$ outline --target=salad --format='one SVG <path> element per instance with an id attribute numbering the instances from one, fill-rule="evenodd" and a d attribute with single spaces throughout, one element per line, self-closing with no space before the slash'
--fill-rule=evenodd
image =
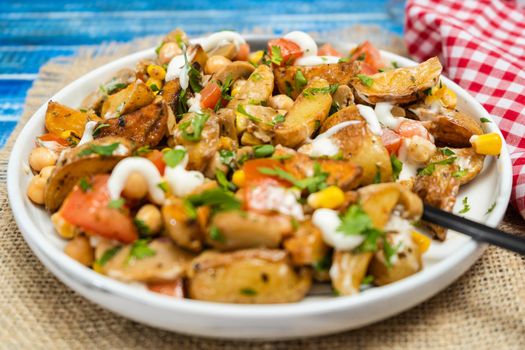
<path id="1" fill-rule="evenodd" d="M 480 123 L 456 108 L 457 95 L 440 80 L 442 67 L 436 56 L 414 67 L 398 67 L 397 62 L 385 62 L 374 45 L 366 41 L 349 52 L 340 52 L 328 43 L 320 47 L 308 34 L 296 31 L 267 42 L 267 50 L 251 51 L 247 42 L 237 32 L 221 31 L 191 43 L 183 31 L 177 29 L 166 36 L 149 59 L 140 61 L 134 69 L 122 69 L 106 80 L 75 109 L 50 100 L 45 117 L 46 133 L 38 137 L 28 160 L 33 174 L 26 193 L 31 201 L 47 210 L 58 235 L 66 240 L 64 252 L 78 262 L 110 278 L 141 285 L 155 292 L 178 298 L 234 303 L 284 303 L 300 301 L 310 292 L 313 282 L 330 284 L 336 295 L 356 295 L 366 288 L 391 284 L 423 269 L 422 258 L 433 240 L 446 240 L 446 229 L 421 221 L 423 202 L 451 212 L 460 187 L 475 178 L 483 168 L 484 157 L 499 155 L 502 144 L 499 134 L 485 134 Z M 470 208 L 466 200 L 462 212 Z"/>

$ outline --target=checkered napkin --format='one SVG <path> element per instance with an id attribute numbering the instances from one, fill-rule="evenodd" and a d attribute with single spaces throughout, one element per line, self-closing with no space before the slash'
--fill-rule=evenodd
<path id="1" fill-rule="evenodd" d="M 405 39 L 410 55 L 421 61 L 437 55 L 445 66 L 446 74 L 476 98 L 486 109 L 497 123 L 503 134 L 509 147 L 513 168 L 513 189 L 511 201 L 525 219 L 525 10 L 519 1 L 479 0 L 407 0 L 406 11 Z"/>

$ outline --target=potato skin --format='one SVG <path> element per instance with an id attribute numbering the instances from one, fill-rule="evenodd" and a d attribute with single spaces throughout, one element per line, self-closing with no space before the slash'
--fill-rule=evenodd
<path id="1" fill-rule="evenodd" d="M 355 253 L 350 251 L 335 251 L 333 256 L 332 265 L 330 269 L 330 275 L 332 282 L 332 286 L 339 295 L 353 295 L 358 294 L 361 283 L 366 274 L 368 267 L 374 253 L 369 252 Z"/>
<path id="2" fill-rule="evenodd" d="M 48 131 L 56 135 L 60 135 L 62 132 L 70 130 L 79 138 L 83 135 L 86 122 L 88 121 L 88 117 L 87 113 L 81 112 L 56 102 L 50 101 L 47 108 L 45 119 L 45 126 Z"/>
<path id="3" fill-rule="evenodd" d="M 138 81 L 129 85 L 124 89 L 108 97 L 102 105 L 101 113 L 101 117 L 106 118 L 113 118 L 130 113 L 150 104 L 156 98 L 152 90 L 144 83 Z"/>
<path id="4" fill-rule="evenodd" d="M 238 104 L 260 104 L 268 101 L 274 89 L 274 76 L 272 71 L 267 65 L 259 65 L 253 72 L 231 101 L 228 103 L 227 107 L 236 110 Z"/>
<path id="5" fill-rule="evenodd" d="M 453 147 L 471 147 L 470 138 L 474 135 L 479 135 L 483 134 L 483 130 L 479 124 L 474 119 L 467 115 L 458 111 L 447 111 L 437 116 L 430 125 L 429 132 L 434 136 L 437 145 Z"/>
<path id="6" fill-rule="evenodd" d="M 189 274 L 189 296 L 193 299 L 218 302 L 237 303 L 251 303 L 262 304 L 295 302 L 304 298 L 311 285 L 311 273 L 306 268 L 296 272 L 290 264 L 286 252 L 280 250 L 252 249 L 236 251 L 231 253 L 220 253 L 212 251 L 206 251 L 193 261 Z"/>
<path id="7" fill-rule="evenodd" d="M 324 242 L 320 231 L 309 219 L 308 221 L 302 222 L 297 230 L 292 237 L 289 238 L 284 241 L 284 249 L 289 252 L 293 264 L 297 266 L 301 266 L 305 265 L 310 266 L 317 264 L 325 258 L 329 251 L 329 247 Z"/>
<path id="8" fill-rule="evenodd" d="M 202 251 L 204 238 L 197 221 L 190 219 L 186 213 L 183 200 L 179 198 L 171 197 L 162 207 L 161 212 L 166 233 L 179 246 L 194 252 L 198 252 Z"/>
<path id="9" fill-rule="evenodd" d="M 97 174 L 110 172 L 120 160 L 128 156 L 131 156 L 135 146 L 132 142 L 127 139 L 118 137 L 105 137 L 69 150 L 56 166 L 53 172 L 47 181 L 45 189 L 45 208 L 51 212 L 55 212 L 60 206 L 66 197 L 82 177 L 87 177 Z M 91 145 L 110 145 L 115 143 L 119 143 L 125 151 L 117 155 L 107 156 L 102 156 L 94 153 L 92 154 L 81 156 L 81 152 L 91 147 Z"/>

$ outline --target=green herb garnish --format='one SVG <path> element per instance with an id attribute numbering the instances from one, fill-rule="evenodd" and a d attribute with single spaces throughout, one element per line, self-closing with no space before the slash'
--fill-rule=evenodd
<path id="1" fill-rule="evenodd" d="M 372 284 L 374 280 L 374 276 L 372 275 L 368 275 L 364 277 L 361 283 L 363 285 L 370 285 Z"/>
<path id="2" fill-rule="evenodd" d="M 214 188 L 195 195 L 190 195 L 187 199 L 194 207 L 203 206 L 210 206 L 213 211 L 224 211 L 239 210 L 241 207 L 241 202 L 230 192 L 226 191 L 221 188 Z"/>
<path id="3" fill-rule="evenodd" d="M 278 114 L 272 118 L 272 120 L 271 124 L 274 125 L 281 123 L 283 123 L 285 120 L 285 116 L 281 114 Z"/>
<path id="4" fill-rule="evenodd" d="M 342 57 L 344 58 L 340 58 L 338 61 L 338 63 L 345 63 L 349 62 L 349 58 L 347 57 Z"/>
<path id="5" fill-rule="evenodd" d="M 86 192 L 92 188 L 92 184 L 84 177 L 80 179 L 79 184 L 80 189 L 81 187 L 82 192 Z"/>
<path id="6" fill-rule="evenodd" d="M 314 175 L 300 180 L 297 179 L 290 173 L 281 168 L 277 167 L 271 168 L 263 167 L 256 169 L 261 173 L 266 175 L 275 176 L 289 182 L 296 187 L 302 190 L 307 189 L 311 193 L 317 192 L 327 187 L 326 180 L 328 177 L 328 173 L 323 172 L 319 164 L 320 163 L 314 163 Z"/>
<path id="7" fill-rule="evenodd" d="M 181 130 L 183 138 L 189 141 L 195 142 L 200 141 L 202 132 L 204 128 L 205 123 L 209 118 L 209 114 L 205 113 L 196 113 L 190 121 L 185 121 L 179 124 L 179 130 Z M 188 131 L 189 128 L 192 131 Z"/>
<path id="8" fill-rule="evenodd" d="M 135 154 L 141 156 L 149 153 L 153 151 L 151 149 L 148 145 L 138 148 L 135 152 Z"/>
<path id="9" fill-rule="evenodd" d="M 487 210 L 485 214 L 486 215 L 490 214 L 495 208 L 496 206 L 496 202 L 493 202 L 492 204 Z"/>
<path id="10" fill-rule="evenodd" d="M 230 89 L 233 83 L 232 77 L 231 73 L 230 73 L 223 82 L 218 81 L 219 87 L 220 85 L 221 95 L 214 108 L 214 111 L 217 112 L 221 107 L 223 103 L 223 101 L 228 101 L 232 99 L 231 95 L 230 94 Z"/>
<path id="11" fill-rule="evenodd" d="M 301 90 L 307 85 L 307 80 L 301 70 L 297 70 L 295 75 L 294 78 L 295 86 L 296 90 L 300 91 Z"/>
<path id="12" fill-rule="evenodd" d="M 79 152 L 78 156 L 82 157 L 85 156 L 93 154 L 97 154 L 103 156 L 112 156 L 114 151 L 117 149 L 120 144 L 120 143 L 117 142 L 109 145 L 91 145 L 85 149 Z"/>
<path id="13" fill-rule="evenodd" d="M 155 250 L 154 250 L 148 246 L 148 240 L 144 239 L 139 239 L 135 241 L 131 247 L 129 255 L 127 261 L 128 262 L 132 260 L 140 260 L 149 257 L 153 256 L 156 254 Z"/>
<path id="14" fill-rule="evenodd" d="M 225 242 L 225 238 L 224 236 L 216 226 L 212 225 L 209 230 L 209 235 L 212 240 L 217 241 L 223 243 Z"/>
<path id="15" fill-rule="evenodd" d="M 122 246 L 118 245 L 116 246 L 115 246 L 106 250 L 103 254 L 96 262 L 98 265 L 103 266 L 117 254 L 122 248 Z"/>
<path id="16" fill-rule="evenodd" d="M 450 156 L 454 156 L 455 154 L 455 152 L 448 148 L 440 148 L 439 150 L 443 155 Z"/>
<path id="17" fill-rule="evenodd" d="M 397 69 L 398 67 L 399 69 L 398 63 L 395 61 L 391 61 L 391 63 L 392 67 Z"/>
<path id="18" fill-rule="evenodd" d="M 399 179 L 399 176 L 403 168 L 403 163 L 397 158 L 395 154 L 392 154 L 390 158 L 391 159 L 392 171 L 392 175 L 395 181 Z"/>
<path id="19" fill-rule="evenodd" d="M 124 204 L 125 204 L 125 200 L 123 198 L 120 198 L 112 200 L 108 203 L 108 208 L 117 209 L 121 209 Z"/>
<path id="20" fill-rule="evenodd" d="M 356 60 L 359 61 L 364 61 L 366 57 L 366 53 L 363 53 L 357 57 Z"/>
<path id="21" fill-rule="evenodd" d="M 278 46 L 272 46 L 271 49 L 270 61 L 276 65 L 278 66 L 282 63 L 283 59 L 282 55 L 281 54 L 281 48 Z"/>
<path id="22" fill-rule="evenodd" d="M 191 220 L 195 220 L 197 217 L 197 212 L 193 204 L 186 199 L 184 199 L 183 202 L 183 207 L 185 211 L 187 217 Z"/>
<path id="23" fill-rule="evenodd" d="M 218 184 L 225 190 L 231 191 L 235 191 L 236 190 L 236 186 L 228 180 L 225 173 L 218 169 L 216 169 L 216 173 L 215 173 Z"/>
<path id="24" fill-rule="evenodd" d="M 261 145 L 253 146 L 253 149 L 255 158 L 262 158 L 271 156 L 274 152 L 276 148 L 272 145 L 266 144 L 265 145 Z"/>
<path id="25" fill-rule="evenodd" d="M 101 123 L 100 125 L 99 123 L 93 131 L 92 134 L 93 136 L 97 136 L 101 129 L 105 128 L 110 126 L 110 124 L 105 123 Z"/>
<path id="26" fill-rule="evenodd" d="M 261 119 L 257 117 L 254 116 L 246 111 L 244 106 L 241 104 L 240 103 L 237 107 L 237 112 L 245 116 L 251 121 L 255 123 L 257 123 L 261 122 Z"/>
<path id="27" fill-rule="evenodd" d="M 480 121 L 483 123 L 491 123 L 491 121 L 487 118 L 483 117 L 479 119 L 481 120 Z"/>
<path id="28" fill-rule="evenodd" d="M 147 237 L 149 234 L 150 236 L 150 229 L 143 220 L 136 218 L 133 221 L 133 222 L 139 233 L 140 237 Z"/>
<path id="29" fill-rule="evenodd" d="M 468 172 L 468 170 L 466 169 L 460 169 L 460 170 L 453 172 L 452 176 L 458 178 L 465 176 Z"/>
<path id="30" fill-rule="evenodd" d="M 373 181 L 374 184 L 378 184 L 381 183 L 381 171 L 380 167 L 376 164 L 376 172 L 374 176 Z"/>
<path id="31" fill-rule="evenodd" d="M 169 184 L 168 186 L 167 182 L 164 181 L 157 184 L 157 185 L 164 193 L 168 193 L 169 189 Z"/>
<path id="32" fill-rule="evenodd" d="M 308 88 L 304 90 L 303 90 L 302 94 L 306 97 L 310 97 L 319 94 L 333 94 L 337 89 L 339 85 L 340 84 L 334 84 L 326 87 L 318 88 Z"/>
<path id="33" fill-rule="evenodd" d="M 371 87 L 373 85 L 374 81 L 372 78 L 366 75 L 362 74 L 358 74 L 357 76 L 361 81 L 362 83 L 368 87 Z"/>
<path id="34" fill-rule="evenodd" d="M 186 150 L 182 149 L 170 149 L 170 150 L 164 153 L 163 155 L 163 159 L 167 166 L 173 168 L 180 164 L 184 158 L 186 154 Z"/>
<path id="35" fill-rule="evenodd" d="M 459 212 L 459 214 L 463 214 L 468 212 L 470 209 L 470 205 L 468 203 L 468 197 L 464 197 L 462 201 L 463 207 Z"/>
<path id="36" fill-rule="evenodd" d="M 327 254 L 320 260 L 313 263 L 313 265 L 312 265 L 315 270 L 319 272 L 328 270 L 330 267 L 332 263 L 332 258 L 331 254 Z"/>
<path id="37" fill-rule="evenodd" d="M 239 293 L 247 296 L 254 296 L 258 294 L 254 289 L 250 288 L 242 288 Z"/>
<path id="38" fill-rule="evenodd" d="M 235 154 L 233 151 L 225 149 L 221 149 L 219 152 L 219 155 L 221 163 L 233 169 L 234 166 Z"/>
<path id="39" fill-rule="evenodd" d="M 433 162 L 429 164 L 425 167 L 421 169 L 418 169 L 418 175 L 430 175 L 435 171 L 436 165 L 444 165 L 451 164 L 458 158 L 456 157 L 450 157 L 443 160 L 435 162 Z"/>

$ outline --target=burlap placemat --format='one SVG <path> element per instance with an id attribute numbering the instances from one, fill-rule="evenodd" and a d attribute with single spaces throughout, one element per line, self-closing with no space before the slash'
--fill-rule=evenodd
<path id="1" fill-rule="evenodd" d="M 74 57 L 56 59 L 44 66 L 28 95 L 22 121 L 16 129 L 7 145 L 0 154 L 0 348 L 29 348 L 117 348 L 236 349 L 240 348 L 263 349 L 343 349 L 351 348 L 368 349 L 405 349 L 409 348 L 442 349 L 462 348 L 469 349 L 516 349 L 525 347 L 525 259 L 516 255 L 496 248 L 489 248 L 473 268 L 446 290 L 424 303 L 395 317 L 361 329 L 331 336 L 272 343 L 223 341 L 186 336 L 155 329 L 124 319 L 94 305 L 66 287 L 44 268 L 25 243 L 16 225 L 9 207 L 5 186 L 5 175 L 9 152 L 24 123 L 41 104 L 70 81 L 100 65 L 143 48 L 154 46 L 159 38 L 146 38 L 130 44 L 110 44 L 98 47 L 84 48 Z M 357 41 L 371 37 L 382 46 L 399 51 L 399 39 L 373 28 L 352 28 L 328 37 Z M 513 233 L 525 235 L 525 223 L 513 209 L 509 209 L 501 228 Z"/>

